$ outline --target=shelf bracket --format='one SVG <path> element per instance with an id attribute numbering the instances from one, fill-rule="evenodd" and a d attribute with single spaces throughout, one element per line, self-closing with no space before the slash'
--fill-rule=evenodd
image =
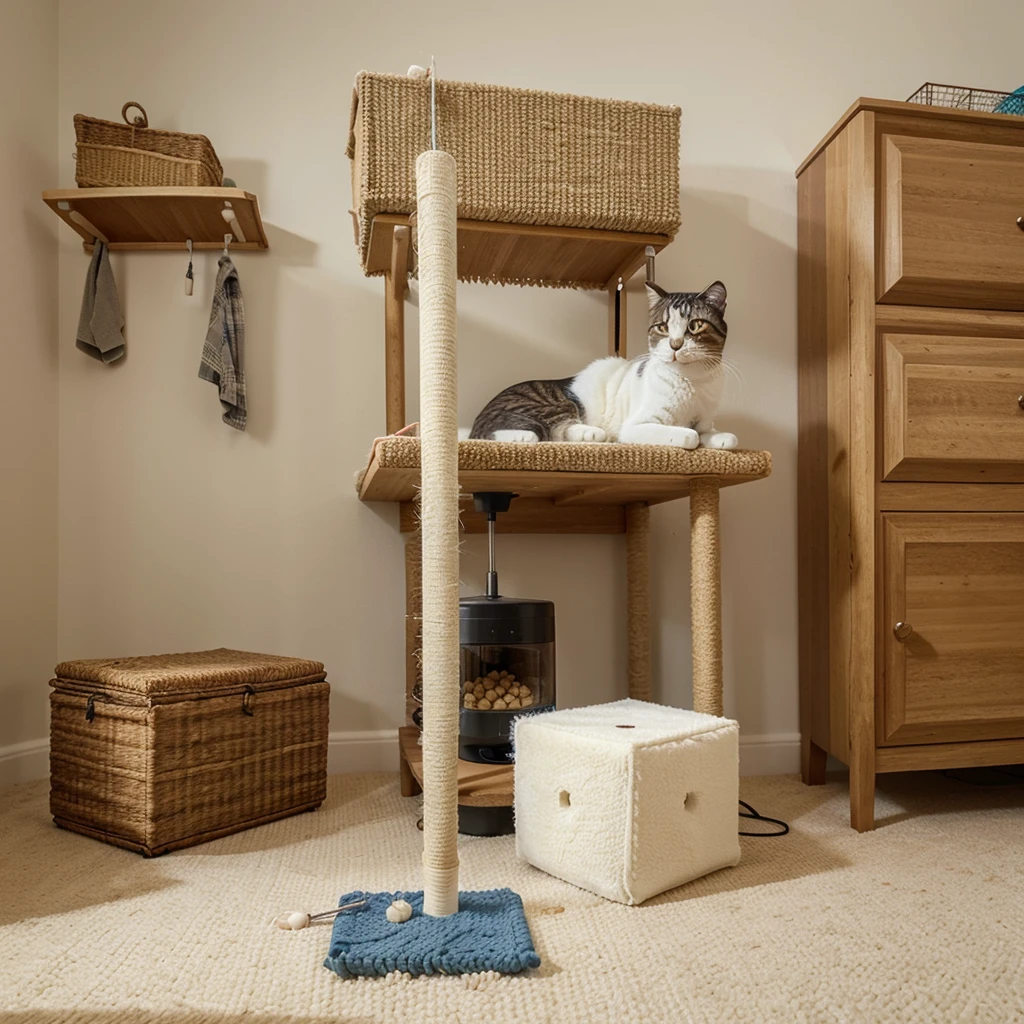
<path id="1" fill-rule="evenodd" d="M 406 425 L 405 396 L 405 299 L 408 288 L 408 278 L 410 247 L 410 228 L 405 225 L 398 225 L 393 229 L 390 266 L 385 272 L 385 380 L 386 402 L 386 432 L 391 435 Z"/>

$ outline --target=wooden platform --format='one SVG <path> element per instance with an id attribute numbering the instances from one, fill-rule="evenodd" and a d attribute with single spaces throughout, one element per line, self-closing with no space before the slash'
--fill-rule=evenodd
<path id="1" fill-rule="evenodd" d="M 459 442 L 460 488 L 467 496 L 478 491 L 504 491 L 520 495 L 507 513 L 499 517 L 498 527 L 501 532 L 594 533 L 621 533 L 625 531 L 624 506 L 635 503 L 656 504 L 688 496 L 693 479 L 714 476 L 721 488 L 766 477 L 772 468 L 768 452 L 692 450 L 644 445 L 551 443 L 520 445 L 483 441 Z M 365 501 L 413 502 L 420 484 L 419 439 L 390 436 L 377 441 L 359 487 L 359 497 Z M 468 533 L 486 530 L 485 517 L 473 511 L 469 499 L 462 506 L 462 522 Z M 408 504 L 403 507 L 401 526 L 404 533 L 415 528 L 414 513 Z M 567 467 L 563 469 L 540 468 L 555 465 Z"/>
<path id="2" fill-rule="evenodd" d="M 232 250 L 266 250 L 268 246 L 256 195 L 238 188 L 188 187 L 145 187 L 141 188 L 82 188 L 46 191 L 42 195 L 43 201 L 83 238 L 87 251 L 91 251 L 94 238 L 99 237 L 106 241 L 110 250 L 170 250 L 185 251 L 187 239 L 191 239 L 195 250 L 223 248 L 225 233 L 232 232 L 236 236 L 231 245 Z M 221 214 L 229 207 L 236 220 L 236 230 Z"/>
<path id="3" fill-rule="evenodd" d="M 512 806 L 513 800 L 514 766 L 493 766 L 458 760 L 458 801 L 459 805 L 481 807 Z M 422 749 L 418 743 L 419 730 L 410 725 L 399 729 L 400 757 L 402 761 L 403 795 L 415 795 L 407 791 L 408 785 L 407 770 L 415 781 L 418 792 L 423 783 L 422 758 Z"/>
<path id="4" fill-rule="evenodd" d="M 649 244 L 658 252 L 673 240 L 665 235 L 485 222 L 459 219 L 458 224 L 458 275 L 461 280 L 498 282 L 512 280 L 530 284 L 554 286 L 571 283 L 576 287 L 603 289 L 613 286 L 618 279 L 628 280 L 645 263 L 645 249 Z M 389 272 L 392 266 L 393 237 L 395 228 L 410 225 L 410 216 L 379 213 L 372 222 L 366 271 L 371 274 Z"/>

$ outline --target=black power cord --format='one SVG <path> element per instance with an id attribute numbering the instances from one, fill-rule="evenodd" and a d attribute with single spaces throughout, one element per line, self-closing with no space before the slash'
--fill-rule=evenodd
<path id="1" fill-rule="evenodd" d="M 761 831 L 755 832 L 739 831 L 739 836 L 762 837 L 777 837 L 787 835 L 790 831 L 789 825 L 785 821 L 760 814 L 751 805 L 740 799 L 738 803 L 750 813 L 739 812 L 739 817 L 768 823 L 779 826 L 779 830 L 768 832 Z"/>

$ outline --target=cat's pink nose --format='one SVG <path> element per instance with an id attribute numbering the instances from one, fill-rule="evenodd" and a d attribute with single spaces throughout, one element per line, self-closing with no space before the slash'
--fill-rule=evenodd
<path id="1" fill-rule="evenodd" d="M 673 351 L 678 351 L 682 348 L 684 343 L 684 339 L 681 338 L 677 339 L 670 339 L 670 345 Z"/>

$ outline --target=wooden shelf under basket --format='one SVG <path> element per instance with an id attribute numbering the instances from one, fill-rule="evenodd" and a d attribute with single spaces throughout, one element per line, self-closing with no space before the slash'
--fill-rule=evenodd
<path id="1" fill-rule="evenodd" d="M 191 239 L 195 250 L 222 249 L 225 233 L 235 233 L 230 249 L 244 251 L 265 250 L 269 247 L 256 196 L 242 189 L 215 187 L 143 187 L 139 188 L 84 188 L 44 191 L 42 199 L 59 217 L 82 237 L 88 252 L 97 234 L 105 239 L 110 250 L 135 251 L 186 250 L 186 239 Z M 238 241 L 238 233 L 221 214 L 228 207 L 233 212 L 244 241 Z"/>
<path id="2" fill-rule="evenodd" d="M 625 506 L 636 503 L 657 504 L 688 496 L 694 478 L 714 476 L 721 488 L 764 478 L 770 473 L 771 461 L 767 452 L 714 453 L 719 464 L 714 472 L 701 465 L 709 455 L 701 449 L 695 452 L 644 446 L 652 454 L 657 454 L 671 471 L 620 472 L 624 453 L 635 446 L 605 445 L 559 445 L 564 466 L 589 466 L 587 471 L 527 468 L 532 460 L 542 465 L 547 461 L 543 445 L 499 446 L 499 450 L 513 448 L 516 468 L 470 468 L 472 455 L 493 442 L 460 442 L 460 490 L 467 495 L 480 491 L 500 491 L 518 494 L 509 511 L 498 518 L 499 532 L 558 533 L 625 533 Z M 365 501 L 403 502 L 400 524 L 403 533 L 416 529 L 415 511 L 411 504 L 420 486 L 418 439 L 395 437 L 378 440 L 359 486 L 359 497 Z M 467 533 L 486 531 L 485 515 L 473 511 L 471 500 L 462 505 L 462 522 Z M 692 472 L 673 470 L 692 462 Z M 572 459 L 573 450 L 579 450 L 579 460 Z"/>
<path id="3" fill-rule="evenodd" d="M 489 765 L 460 760 L 458 762 L 458 803 L 464 806 L 487 807 L 512 806 L 514 794 L 514 769 L 513 765 L 501 766 Z M 423 758 L 422 747 L 418 744 L 419 730 L 414 727 L 407 726 L 399 728 L 400 757 L 403 763 L 403 772 L 407 766 L 418 787 L 422 787 L 423 777 Z"/>
<path id="4" fill-rule="evenodd" d="M 458 276 L 463 280 L 501 281 L 513 280 L 545 285 L 557 285 L 572 282 L 579 286 L 605 290 L 621 277 L 625 282 L 645 263 L 645 247 L 652 246 L 658 252 L 672 241 L 672 236 L 600 230 L 498 223 L 459 219 L 458 224 Z M 366 271 L 370 273 L 382 273 L 391 270 L 394 229 L 411 224 L 409 216 L 379 213 L 372 221 Z"/>

